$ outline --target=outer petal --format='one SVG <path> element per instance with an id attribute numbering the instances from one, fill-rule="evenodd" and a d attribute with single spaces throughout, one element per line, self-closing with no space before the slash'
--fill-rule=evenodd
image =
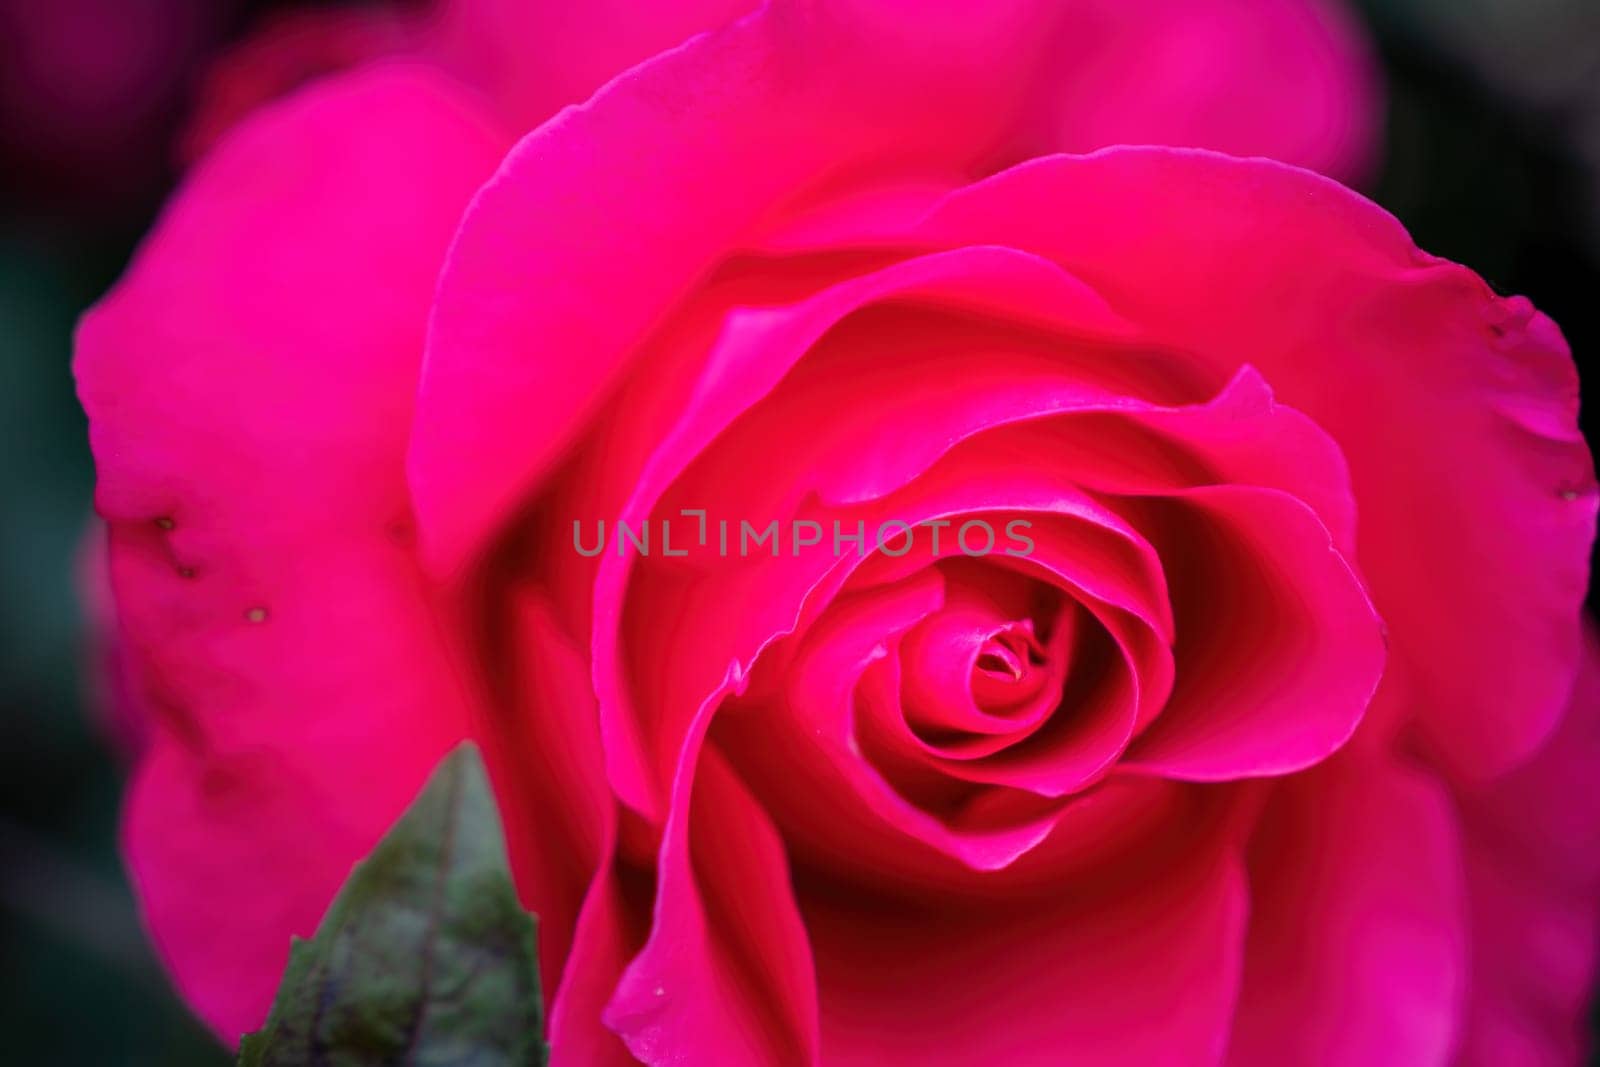
<path id="1" fill-rule="evenodd" d="M 576 929 L 571 961 L 550 1004 L 550 1038 L 552 1067 L 631 1067 L 637 1062 L 620 1038 L 602 1024 L 602 1014 L 630 958 L 640 950 L 647 936 L 652 884 L 649 877 L 615 864 L 604 869 L 591 887 Z"/>
<path id="2" fill-rule="evenodd" d="M 431 79 L 396 69 L 331 83 L 257 116 L 206 161 L 175 201 L 123 281 L 81 324 L 76 370 L 99 472 L 96 506 L 110 528 L 112 582 L 136 699 L 158 722 L 126 809 L 125 843 L 147 920 L 184 993 L 211 1024 L 231 1039 L 261 1020 L 286 958 L 289 934 L 310 934 L 338 885 L 409 799 L 439 756 L 468 730 L 466 703 L 438 638 L 433 609 L 407 539 L 408 501 L 401 462 L 427 308 L 438 264 L 463 204 L 493 165 L 502 142 Z"/>
<path id="3" fill-rule="evenodd" d="M 1576 690 L 1563 724 L 1525 768 L 1462 796 L 1473 941 L 1468 1023 L 1458 1062 L 1463 1067 L 1552 1067 L 1580 1063 L 1592 1043 L 1590 1013 L 1600 951 L 1600 803 L 1594 787 L 1600 775 L 1600 642 L 1591 628 Z"/>
<path id="4" fill-rule="evenodd" d="M 1274 1067 L 1281 1064 L 1361 1064 L 1376 1067 L 1427 1067 L 1444 1063 L 1460 1024 L 1465 977 L 1465 918 L 1458 835 L 1446 793 L 1435 779 L 1352 752 L 1285 784 L 1274 793 L 1249 849 L 1252 915 L 1241 999 L 1229 1060 L 1234 1067 Z"/>
<path id="5" fill-rule="evenodd" d="M 1560 715 L 1575 667 L 1596 501 L 1593 461 L 1576 427 L 1577 385 L 1570 355 L 1555 326 L 1520 298 L 1499 299 L 1473 273 L 1421 254 L 1393 218 L 1339 185 L 1281 165 L 1178 150 L 1119 148 L 1087 157 L 1041 159 L 956 194 L 931 218 L 926 231 L 943 243 L 1004 243 L 1052 258 L 1099 291 L 1119 313 L 1168 343 L 1210 359 L 1223 378 L 1245 361 L 1260 369 L 1279 399 L 1307 413 L 1338 441 L 1348 459 L 1361 514 L 1358 560 L 1414 692 L 1408 695 L 1432 743 L 1456 769 L 1479 775 L 1512 765 L 1536 748 Z"/>
<path id="6" fill-rule="evenodd" d="M 580 108 L 570 110 L 524 139 L 469 211 L 441 281 L 409 461 L 427 553 L 435 564 L 451 570 L 464 563 L 573 439 L 629 365 L 641 342 L 714 264 L 807 196 L 821 197 L 833 178 L 940 176 L 950 183 L 982 167 L 1021 121 L 1021 88 L 1010 75 L 1010 61 L 1038 50 L 1034 3 L 1007 0 L 960 19 L 905 20 L 861 4 L 779 4 L 634 69 Z"/>

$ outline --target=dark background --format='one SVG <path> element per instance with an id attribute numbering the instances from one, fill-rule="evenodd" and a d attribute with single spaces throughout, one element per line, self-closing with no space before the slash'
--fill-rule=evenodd
<path id="1" fill-rule="evenodd" d="M 174 179 L 171 145 L 207 59 L 277 4 L 247 0 L 169 0 L 166 5 L 110 0 L 0 0 L 0 571 L 0 1039 L 5 1063 L 205 1065 L 229 1062 L 181 1005 L 145 944 L 114 844 L 122 774 L 93 719 L 85 692 L 74 564 L 91 497 L 92 469 L 68 368 L 75 317 L 115 279 Z M 1562 325 L 1585 372 L 1600 349 L 1600 3 L 1590 0 L 1368 0 L 1360 5 L 1380 44 L 1388 85 L 1387 163 L 1370 192 L 1407 224 L 1422 248 L 1476 268 L 1501 291 L 1525 293 Z M 144 46 L 166 74 L 133 92 L 112 81 L 43 130 L 29 127 L 17 69 L 42 62 L 26 19 L 58 3 L 65 10 L 138 12 L 119 38 L 156 29 L 161 44 Z M 1583 425 L 1594 441 L 1597 415 L 1588 403 Z M 151 18 L 167 6 L 173 22 L 152 27 Z M 75 85 L 71 66 L 51 73 Z"/>

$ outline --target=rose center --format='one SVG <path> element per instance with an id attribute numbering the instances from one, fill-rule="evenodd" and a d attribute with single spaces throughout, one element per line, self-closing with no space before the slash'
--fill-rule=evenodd
<path id="1" fill-rule="evenodd" d="M 1046 651 L 1035 636 L 1031 620 L 1013 623 L 986 638 L 979 647 L 970 676 L 970 688 L 976 706 L 993 714 L 1007 714 L 1024 705 L 1048 683 L 1049 675 L 1043 668 L 1047 662 Z"/>
<path id="2" fill-rule="evenodd" d="M 902 705 L 908 726 L 927 743 L 964 749 L 970 742 L 989 749 L 997 740 L 1029 731 L 1051 715 L 1060 701 L 1074 615 L 1059 593 L 1012 571 L 947 564 L 945 606 L 907 633 L 900 650 L 902 669 Z"/>

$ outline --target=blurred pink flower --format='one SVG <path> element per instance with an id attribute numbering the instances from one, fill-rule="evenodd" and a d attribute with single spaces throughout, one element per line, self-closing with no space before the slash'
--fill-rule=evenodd
<path id="1" fill-rule="evenodd" d="M 1364 33 L 1338 0 L 1064 0 L 1039 13 L 1036 38 L 1007 60 L 1014 77 L 1029 84 L 1038 123 L 1024 153 L 1082 151 L 1123 142 L 1205 147 L 1237 154 L 1268 156 L 1351 181 L 1366 177 L 1375 158 L 1380 111 L 1378 71 Z M 520 133 L 539 124 L 567 105 L 581 102 L 612 77 L 699 32 L 725 25 L 758 6 L 750 0 L 698 0 L 660 5 L 617 0 L 572 4 L 507 0 L 439 0 L 419 6 L 365 4 L 306 11 L 273 20 L 216 66 L 185 146 L 192 158 L 248 110 L 314 77 L 390 55 L 431 61 L 484 95 L 509 129 Z M 881 17 L 939 19 L 938 13 L 887 1 L 878 5 Z"/>
<path id="2" fill-rule="evenodd" d="M 31 197 L 71 204 L 76 210 L 111 211 L 154 190 L 169 161 L 168 135 L 198 65 L 214 45 L 232 4 L 205 0 L 0 0 L 0 145 L 7 181 L 23 187 Z"/>

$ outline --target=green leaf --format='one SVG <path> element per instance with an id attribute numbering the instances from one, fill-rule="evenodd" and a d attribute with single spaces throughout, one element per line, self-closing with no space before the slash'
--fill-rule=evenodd
<path id="1" fill-rule="evenodd" d="M 264 1028 L 240 1042 L 240 1067 L 316 1064 L 334 1067 L 386 1064 L 441 1065 L 540 1065 L 546 1061 L 533 917 L 520 907 L 509 873 L 500 820 L 479 753 L 469 742 L 443 760 L 420 795 L 365 860 L 357 864 L 310 941 L 295 939 L 282 983 Z"/>

